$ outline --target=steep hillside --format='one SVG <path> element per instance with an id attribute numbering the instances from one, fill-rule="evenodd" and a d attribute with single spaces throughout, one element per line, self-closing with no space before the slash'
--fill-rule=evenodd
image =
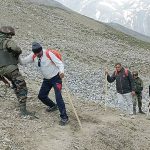
<path id="1" fill-rule="evenodd" d="M 60 3 L 54 0 L 29 0 L 27 1 L 31 2 L 42 5 L 50 6 L 62 9 L 67 10 L 71 10 Z"/>
<path id="2" fill-rule="evenodd" d="M 8 93 L 6 98 L 0 96 L 0 126 L 1 132 L 0 141 L 0 149 L 27 150 L 57 150 L 61 149 L 66 150 L 74 149 L 83 150 L 93 150 L 106 149 L 110 150 L 125 149 L 131 149 L 136 150 L 144 148 L 144 150 L 148 150 L 150 139 L 149 135 L 150 130 L 148 127 L 149 121 L 145 120 L 145 116 L 139 116 L 133 121 L 127 117 L 123 118 L 117 115 L 119 112 L 109 108 L 107 112 L 104 112 L 103 108 L 104 96 L 104 70 L 106 63 L 111 72 L 116 61 L 119 61 L 132 70 L 137 69 L 144 81 L 144 102 L 148 99 L 147 88 L 149 84 L 150 62 L 150 52 L 149 50 L 150 44 L 137 40 L 120 32 L 117 31 L 106 25 L 75 13 L 49 6 L 38 5 L 34 3 L 30 3 L 26 0 L 22 1 L 18 0 L 0 0 L 1 5 L 0 6 L 0 25 L 12 25 L 16 30 L 16 35 L 14 39 L 21 47 L 23 51 L 22 57 L 30 53 L 31 49 L 31 44 L 34 40 L 40 42 L 43 46 L 45 48 L 49 47 L 58 49 L 62 52 L 65 65 L 66 77 L 66 83 L 73 97 L 74 102 L 80 117 L 83 124 L 83 133 L 80 131 L 73 113 L 71 110 L 66 93 L 66 89 L 63 89 L 63 92 L 69 113 L 70 119 L 70 124 L 66 127 L 62 127 L 58 126 L 58 114 L 53 113 L 50 115 L 44 112 L 44 106 L 36 98 L 41 81 L 41 77 L 33 65 L 19 66 L 21 71 L 25 78 L 29 89 L 28 108 L 29 109 L 37 112 L 38 119 L 31 120 L 25 119 L 21 119 L 18 117 L 17 102 L 13 93 Z M 116 102 L 114 96 L 115 86 L 109 86 L 107 104 L 114 106 Z M 97 102 L 90 102 L 87 100 L 94 100 Z"/>
<path id="3" fill-rule="evenodd" d="M 144 35 L 132 30 L 125 27 L 116 23 L 109 23 L 107 24 L 117 30 L 129 35 L 131 35 L 131 36 L 143 41 L 148 42 L 150 42 L 150 37 Z"/>

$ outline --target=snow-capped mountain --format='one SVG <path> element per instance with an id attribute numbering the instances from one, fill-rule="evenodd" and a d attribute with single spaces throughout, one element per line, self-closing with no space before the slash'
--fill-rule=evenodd
<path id="1" fill-rule="evenodd" d="M 143 34 L 150 36 L 150 0 L 72 0 L 74 1 L 68 0 L 55 0 L 70 8 L 82 14 L 100 21 L 110 23 L 108 22 L 112 22 L 120 24 L 128 28 Z"/>

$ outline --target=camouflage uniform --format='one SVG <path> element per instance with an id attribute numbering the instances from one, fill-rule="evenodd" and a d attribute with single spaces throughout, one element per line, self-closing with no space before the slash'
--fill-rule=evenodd
<path id="1" fill-rule="evenodd" d="M 22 114 L 26 114 L 26 107 L 27 93 L 27 89 L 26 84 L 22 76 L 19 71 L 17 64 L 18 58 L 22 51 L 21 51 L 20 47 L 17 46 L 15 42 L 11 40 L 11 38 L 12 36 L 7 35 L 9 34 L 2 33 L 0 30 L 0 76 L 3 76 L 7 78 L 13 84 L 14 88 L 13 88 L 18 99 L 20 105 L 20 109 Z M 8 57 L 8 51 L 10 55 L 9 58 L 4 56 L 4 51 L 6 51 Z M 12 62 L 11 60 L 12 56 L 13 58 L 14 57 Z"/>
<path id="2" fill-rule="evenodd" d="M 141 110 L 142 106 L 142 95 L 143 85 L 143 81 L 138 77 L 136 78 L 134 78 L 135 85 L 135 89 L 136 97 L 138 101 L 139 112 L 143 111 Z"/>

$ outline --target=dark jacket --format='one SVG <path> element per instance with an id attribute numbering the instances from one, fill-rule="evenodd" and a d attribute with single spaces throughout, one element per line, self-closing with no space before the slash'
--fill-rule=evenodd
<path id="1" fill-rule="evenodd" d="M 143 81 L 138 77 L 134 79 L 135 87 L 135 92 L 137 93 L 141 93 L 143 89 Z"/>
<path id="2" fill-rule="evenodd" d="M 123 67 L 120 72 L 113 71 L 115 72 L 111 75 L 113 76 L 108 75 L 107 78 L 108 82 L 111 83 L 115 81 L 116 79 L 116 88 L 117 92 L 121 94 L 125 94 L 136 90 L 134 88 L 134 83 L 133 78 L 130 71 L 128 69 L 128 74 L 125 73 L 125 69 Z"/>

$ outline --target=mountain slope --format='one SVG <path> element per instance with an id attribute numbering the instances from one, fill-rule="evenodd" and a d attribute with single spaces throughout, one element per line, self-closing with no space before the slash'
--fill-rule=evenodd
<path id="1" fill-rule="evenodd" d="M 54 0 L 28 0 L 29 2 L 33 2 L 37 4 L 48 6 L 56 7 L 61 9 L 68 10 L 69 12 L 69 8 L 66 7 L 60 3 Z"/>
<path id="2" fill-rule="evenodd" d="M 148 42 L 150 42 L 150 37 L 144 35 L 129 29 L 116 23 L 108 23 L 108 25 L 119 31 L 120 31 L 126 34 L 136 38 L 143 41 Z"/>
<path id="3" fill-rule="evenodd" d="M 128 117 L 122 117 L 118 115 L 120 112 L 108 107 L 105 113 L 103 105 L 105 99 L 108 106 L 115 106 L 116 102 L 115 96 L 115 89 L 114 84 L 109 87 L 107 100 L 104 96 L 104 87 L 105 83 L 104 70 L 106 62 L 111 73 L 114 69 L 113 67 L 117 60 L 121 62 L 132 70 L 137 69 L 144 82 L 145 87 L 143 93 L 144 97 L 143 102 L 143 109 L 146 109 L 146 99 L 148 99 L 148 95 L 146 87 L 148 87 L 150 81 L 149 77 L 150 71 L 150 57 L 149 44 L 126 35 L 113 29 L 105 24 L 101 23 L 75 13 L 49 6 L 48 7 L 32 3 L 26 0 L 0 0 L 0 25 L 12 25 L 16 30 L 16 35 L 14 39 L 21 47 L 23 51 L 22 58 L 31 52 L 31 43 L 34 41 L 40 42 L 44 48 L 50 47 L 55 48 L 61 51 L 65 65 L 65 82 L 68 88 L 62 91 L 66 103 L 67 109 L 70 119 L 70 123 L 65 127 L 58 126 L 59 116 L 59 112 L 45 113 L 45 106 L 38 100 L 37 96 L 41 83 L 41 76 L 33 65 L 19 66 L 21 72 L 25 78 L 29 90 L 27 108 L 31 111 L 36 111 L 37 119 L 19 118 L 18 113 L 18 103 L 12 90 L 8 91 L 6 98 L 0 96 L 0 149 L 27 150 L 76 150 L 76 149 L 83 150 L 97 150 L 102 149 L 115 150 L 121 148 L 124 150 L 132 150 L 149 149 L 149 141 L 150 137 L 149 121 L 145 119 L 145 115 L 141 116 L 137 114 L 137 118 L 133 120 Z M 83 125 L 83 132 L 79 130 L 79 127 L 69 102 L 67 93 L 68 89 Z M 52 90 L 50 97 L 54 100 L 54 94 Z"/>

